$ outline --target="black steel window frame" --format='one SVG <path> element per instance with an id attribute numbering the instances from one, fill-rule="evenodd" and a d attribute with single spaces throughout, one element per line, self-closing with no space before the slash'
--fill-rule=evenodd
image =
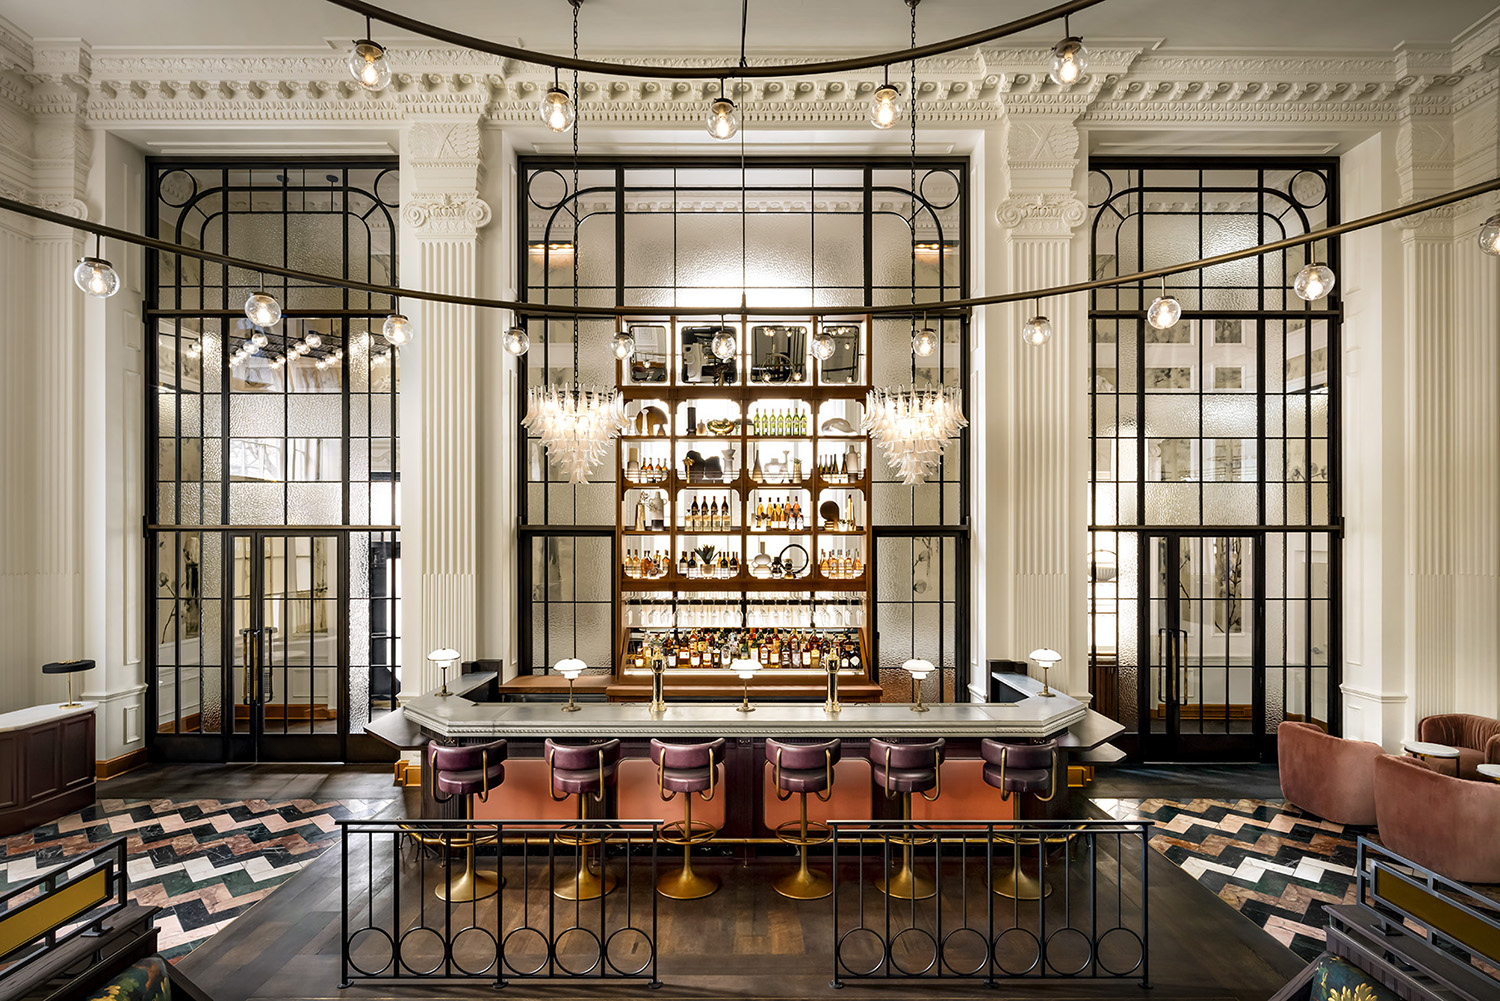
<path id="1" fill-rule="evenodd" d="M 543 238 L 543 301 L 572 303 L 572 282 L 553 284 L 549 266 L 552 226 L 562 219 L 572 219 L 571 204 L 588 193 L 613 194 L 615 207 L 615 306 L 626 305 L 626 193 L 657 190 L 675 194 L 680 190 L 710 190 L 706 185 L 636 186 L 625 183 L 627 170 L 713 168 L 732 172 L 740 167 L 739 160 L 719 156 L 643 157 L 579 157 L 579 171 L 612 171 L 614 184 L 585 187 L 575 193 L 566 190 L 558 203 L 543 210 L 532 202 L 528 189 L 532 177 L 541 172 L 557 172 L 566 186 L 575 161 L 570 156 L 522 155 L 519 159 L 516 200 L 520 210 L 516 234 L 517 283 L 520 301 L 529 301 L 533 289 L 528 275 L 532 211 L 551 212 Z M 817 183 L 776 185 L 751 183 L 748 190 L 799 192 L 846 190 L 859 195 L 862 214 L 863 306 L 875 303 L 875 195 L 882 194 L 908 201 L 934 225 L 940 248 L 948 242 L 938 214 L 955 203 L 938 206 L 922 193 L 924 176 L 935 171 L 949 172 L 957 182 L 956 286 L 959 297 L 970 294 L 970 161 L 967 157 L 917 156 L 917 186 L 876 183 L 876 171 L 909 171 L 914 161 L 901 157 L 846 158 L 805 156 L 757 157 L 745 160 L 746 169 L 757 172 L 776 168 L 860 171 L 861 183 L 856 186 Z M 969 655 L 970 435 L 966 428 L 959 435 L 957 446 L 942 458 L 936 478 L 940 492 L 950 470 L 957 468 L 958 523 L 949 525 L 916 524 L 915 504 L 909 526 L 874 526 L 875 544 L 882 538 L 951 538 L 955 540 L 955 620 L 959 625 L 953 640 L 956 698 L 969 701 L 969 685 L 962 683 Z M 521 585 L 518 589 L 518 669 L 523 674 L 546 668 L 552 658 L 536 661 L 530 544 L 536 539 L 609 536 L 612 565 L 618 565 L 612 526 L 555 526 L 529 522 L 528 444 L 523 431 L 517 455 L 517 516 L 520 541 Z M 943 321 L 957 326 L 957 350 L 950 348 L 945 328 L 933 368 L 940 377 L 953 359 L 964 400 L 970 400 L 969 354 L 970 324 L 968 316 Z M 520 365 L 515 419 L 518 427 L 525 412 L 529 365 Z M 880 628 L 875 606 L 871 606 L 871 657 L 879 665 Z M 946 289 L 950 282 L 946 255 L 939 250 L 937 289 Z M 571 489 L 571 485 L 547 475 L 542 482 L 544 512 L 553 484 Z M 884 319 L 915 322 L 920 316 L 887 313 Z M 870 562 L 879 606 L 877 560 L 872 552 Z M 871 485 L 899 483 L 898 478 L 876 478 L 872 470 Z M 532 350 L 548 351 L 547 340 L 534 338 Z M 612 608 L 611 631 L 618 632 L 619 608 Z M 917 381 L 918 364 L 911 356 L 910 381 Z M 937 572 L 941 582 L 945 569 L 940 545 Z M 913 269 L 916 262 L 914 219 L 906 219 L 913 228 Z M 945 638 L 939 629 L 939 665 Z M 815 228 L 819 211 L 808 207 Z M 722 186 L 739 194 L 740 184 Z M 573 227 L 567 227 L 567 238 L 574 239 Z M 884 471 L 884 462 L 871 465 Z"/>
<path id="2" fill-rule="evenodd" d="M 1330 733 L 1341 735 L 1341 547 L 1343 528 L 1341 501 L 1341 330 L 1344 314 L 1339 286 L 1323 304 L 1296 300 L 1290 289 L 1294 260 L 1287 254 L 1281 273 L 1286 284 L 1267 287 L 1265 256 L 1255 258 L 1259 278 L 1256 310 L 1183 308 L 1181 321 L 1225 319 L 1251 320 L 1256 323 L 1257 521 L 1253 524 L 1208 524 L 1202 516 L 1203 492 L 1199 491 L 1200 524 L 1147 523 L 1147 475 L 1145 307 L 1159 291 L 1149 284 L 1119 287 L 1139 291 L 1132 308 L 1100 308 L 1101 290 L 1090 292 L 1089 411 L 1089 531 L 1138 536 L 1138 661 L 1136 684 L 1137 732 L 1120 743 L 1138 754 L 1143 734 L 1149 731 L 1149 674 L 1145 652 L 1150 642 L 1149 539 L 1252 538 L 1256 581 L 1253 599 L 1256 662 L 1253 677 L 1253 732 L 1260 760 L 1275 760 L 1276 736 L 1265 731 L 1266 673 L 1265 629 L 1267 600 L 1289 602 L 1285 595 L 1267 599 L 1265 558 L 1269 539 L 1303 535 L 1310 554 L 1315 534 L 1328 539 L 1328 649 L 1325 722 Z M 1310 403 L 1302 437 L 1309 469 L 1314 455 L 1311 412 L 1311 333 L 1314 321 L 1327 323 L 1328 495 L 1326 520 L 1313 523 L 1313 491 L 1308 489 L 1303 520 L 1294 522 L 1283 496 L 1283 524 L 1270 523 L 1267 514 L 1267 364 L 1267 322 L 1306 320 L 1308 371 L 1301 393 Z M 1204 247 L 1204 194 L 1257 194 L 1257 242 L 1262 244 L 1285 234 L 1266 232 L 1265 195 L 1286 199 L 1298 212 L 1307 232 L 1307 217 L 1290 193 L 1295 173 L 1284 191 L 1266 187 L 1267 171 L 1316 171 L 1325 185 L 1326 225 L 1337 225 L 1339 218 L 1339 158 L 1331 157 L 1091 157 L 1090 176 L 1107 171 L 1135 172 L 1134 192 L 1174 192 L 1198 196 L 1198 248 Z M 1099 396 L 1098 323 L 1117 320 L 1116 343 L 1122 341 L 1132 324 L 1137 339 L 1135 397 L 1136 522 L 1104 522 L 1098 515 Z M 1312 614 L 1305 615 L 1303 641 L 1308 663 L 1289 666 L 1283 653 L 1281 670 L 1302 670 L 1303 704 L 1312 717 L 1314 689 Z M 1256 187 L 1202 184 L 1204 172 L 1257 171 Z M 1197 171 L 1198 185 L 1149 184 L 1143 174 Z M 1095 584 L 1090 576 L 1090 676 L 1097 681 L 1098 638 L 1093 619 Z M 1340 274 L 1339 241 L 1327 241 L 1320 255 L 1309 245 L 1308 260 L 1321 260 Z M 1191 290 L 1200 306 L 1207 286 L 1199 269 L 1196 286 L 1184 285 L 1185 275 L 1175 276 L 1168 284 L 1169 293 Z M 1090 262 L 1098 260 L 1100 206 L 1090 197 Z M 1144 267 L 1148 250 L 1144 225 L 1137 227 L 1137 262 Z M 1267 306 L 1269 288 L 1282 297 L 1283 308 Z M 1201 382 L 1194 394 L 1201 406 L 1207 389 Z M 1127 192 L 1111 188 L 1106 202 Z M 1301 600 L 1309 606 L 1316 600 L 1310 590 Z M 1113 482 L 1118 497 L 1122 484 L 1117 475 Z M 1125 600 L 1115 597 L 1116 615 Z M 1283 382 L 1281 397 L 1293 395 Z"/>
<path id="3" fill-rule="evenodd" d="M 239 319 L 244 308 L 231 305 L 230 292 L 244 287 L 233 283 L 231 269 L 223 266 L 218 286 L 207 285 L 200 270 L 198 307 L 183 306 L 181 281 L 174 285 L 171 301 L 163 302 L 162 253 L 147 249 L 144 254 L 144 434 L 146 443 L 143 576 L 146 694 L 145 748 L 151 760 L 230 761 L 235 728 L 232 716 L 223 716 L 218 734 L 181 733 L 181 665 L 174 664 L 174 727 L 170 732 L 161 730 L 158 677 L 157 610 L 158 540 L 165 535 L 217 535 L 222 548 L 222 593 L 217 599 L 223 620 L 220 649 L 221 695 L 226 713 L 232 711 L 232 593 L 233 539 L 239 537 L 342 535 L 337 566 L 341 581 L 337 601 L 339 682 L 337 735 L 309 734 L 298 743 L 319 760 L 382 760 L 385 754 L 372 737 L 349 733 L 349 535 L 362 532 L 371 535 L 372 553 L 377 543 L 386 545 L 391 555 L 399 554 L 399 526 L 350 525 L 350 388 L 348 351 L 344 355 L 341 379 L 341 525 L 229 525 L 230 479 L 227 467 L 222 470 L 218 502 L 221 517 L 206 525 L 181 524 L 181 491 L 174 493 L 175 508 L 167 517 L 159 508 L 158 326 L 162 320 L 203 319 Z M 162 180 L 175 171 L 219 171 L 221 192 L 249 191 L 250 186 L 230 184 L 230 172 L 247 170 L 336 171 L 340 180 L 332 187 L 292 186 L 284 176 L 281 218 L 289 216 L 285 193 L 338 191 L 347 207 L 352 169 L 380 171 L 368 194 L 386 214 L 391 225 L 390 282 L 398 284 L 397 203 L 383 201 L 374 191 L 383 175 L 395 173 L 400 165 L 397 157 L 286 158 L 274 157 L 157 157 L 145 158 L 145 236 L 178 240 L 180 233 L 162 234 Z M 370 300 L 360 307 L 351 302 L 351 290 L 341 288 L 342 307 L 298 309 L 283 278 L 265 282 L 288 318 L 342 320 L 347 343 L 349 322 L 381 323 L 387 313 Z M 392 379 L 392 471 L 377 478 L 391 483 L 393 514 L 399 481 L 395 433 L 398 392 Z M 226 380 L 220 383 L 220 440 L 227 446 L 230 436 L 230 393 Z M 255 213 L 221 211 L 219 239 L 229 248 L 229 217 Z M 350 250 L 346 225 L 341 253 L 344 277 L 349 277 Z M 205 307 L 202 295 L 217 290 L 220 306 Z M 282 262 L 289 256 L 288 228 L 282 223 Z M 174 449 L 177 483 L 182 483 L 181 447 Z M 377 663 L 372 623 L 371 673 Z M 180 256 L 174 274 L 182 275 Z"/>

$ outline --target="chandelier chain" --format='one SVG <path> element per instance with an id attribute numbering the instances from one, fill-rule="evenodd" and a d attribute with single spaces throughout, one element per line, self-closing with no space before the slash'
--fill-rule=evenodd
<path id="1" fill-rule="evenodd" d="M 916 302 L 916 262 L 915 245 L 918 209 L 916 174 L 917 138 L 916 77 L 916 57 L 911 60 L 908 97 L 910 124 L 910 148 L 909 185 L 912 201 L 911 218 L 910 222 L 912 241 L 911 264 L 910 303 L 912 307 L 912 336 L 916 334 L 915 306 Z M 910 11 L 910 41 L 912 50 L 916 48 L 917 28 L 917 0 L 908 0 Z"/>
<path id="2" fill-rule="evenodd" d="M 572 299 L 575 310 L 579 303 L 579 293 L 581 237 L 581 201 L 578 134 L 581 123 L 581 93 L 579 87 L 578 69 L 574 68 L 572 75 L 572 98 L 574 102 L 574 125 L 571 131 L 572 149 L 572 177 L 574 232 L 573 230 Z M 578 393 L 580 389 L 580 319 L 575 311 L 572 324 L 573 344 L 573 376 L 574 392 Z M 572 48 L 574 59 L 578 56 L 579 20 L 580 0 L 571 0 L 572 12 Z"/>

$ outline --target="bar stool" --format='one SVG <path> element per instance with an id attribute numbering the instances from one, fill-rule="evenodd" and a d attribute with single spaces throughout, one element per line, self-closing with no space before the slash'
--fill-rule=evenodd
<path id="1" fill-rule="evenodd" d="M 583 745 L 562 743 L 549 738 L 544 743 L 544 753 L 549 767 L 550 793 L 554 801 L 561 802 L 571 795 L 577 795 L 580 826 L 586 824 L 589 798 L 598 804 L 603 802 L 606 788 L 615 785 L 619 757 L 620 741 L 616 739 Z M 580 830 L 576 837 L 559 836 L 557 840 L 580 846 L 579 868 L 571 875 L 554 884 L 553 893 L 560 898 L 574 900 L 591 900 L 613 891 L 618 878 L 605 871 L 601 878 L 592 871 L 589 848 L 601 839 L 588 837 Z"/>
<path id="2" fill-rule="evenodd" d="M 472 827 L 474 817 L 473 797 L 477 795 L 483 801 L 487 800 L 488 793 L 503 782 L 508 743 L 504 739 L 480 745 L 454 746 L 430 745 L 431 796 L 438 803 L 447 803 L 455 796 L 464 796 L 465 818 L 472 826 L 462 844 L 465 849 L 465 869 L 458 881 L 447 881 L 434 888 L 438 898 L 454 902 L 466 902 L 483 899 L 495 894 L 503 883 L 496 876 L 475 871 L 475 848 L 478 838 Z"/>
<path id="3" fill-rule="evenodd" d="M 800 866 L 797 872 L 777 880 L 773 885 L 774 890 L 785 897 L 801 900 L 813 900 L 828 896 L 832 891 L 832 882 L 829 876 L 808 869 L 808 847 L 825 843 L 832 837 L 828 825 L 820 823 L 808 824 L 807 799 L 809 793 L 816 795 L 820 801 L 827 802 L 831 795 L 834 766 L 841 758 L 841 743 L 838 739 L 816 744 L 792 744 L 772 739 L 766 739 L 766 756 L 773 764 L 777 799 L 784 802 L 794 795 L 800 795 L 800 820 L 795 833 L 785 831 L 793 822 L 778 825 L 775 831 L 777 839 L 799 847 Z M 809 837 L 809 826 L 819 828 L 822 833 L 816 837 Z"/>
<path id="4" fill-rule="evenodd" d="M 941 791 L 940 766 L 943 759 L 944 739 L 923 743 L 900 743 L 874 738 L 869 741 L 869 755 L 874 783 L 884 789 L 887 798 L 902 797 L 903 819 L 910 825 L 912 793 L 919 793 L 930 802 L 939 798 Z M 935 882 L 917 874 L 911 867 L 911 853 L 913 845 L 921 843 L 909 832 L 890 839 L 902 844 L 902 868 L 894 875 L 888 873 L 875 885 L 889 896 L 904 899 L 923 899 L 933 896 L 936 891 Z"/>
<path id="5" fill-rule="evenodd" d="M 1050 740 L 1040 744 L 1015 743 L 986 739 L 981 742 L 981 755 L 985 761 L 983 776 L 986 783 L 1002 791 L 1002 802 L 1014 794 L 1032 796 L 1038 802 L 1050 802 L 1056 794 L 1057 774 L 1057 744 Z M 1051 886 L 1022 870 L 1020 844 L 1035 845 L 1038 853 L 1038 870 L 1042 865 L 1041 858 L 1048 839 L 1043 835 L 1023 837 L 1011 834 L 995 833 L 996 840 L 1009 842 L 1013 847 L 1013 865 L 1011 873 L 993 885 L 994 893 L 1020 900 L 1035 900 L 1051 893 Z"/>
<path id="6" fill-rule="evenodd" d="M 691 867 L 692 846 L 711 840 L 719 830 L 707 824 L 699 824 L 695 833 L 691 805 L 695 793 L 705 801 L 713 800 L 717 783 L 717 769 L 724 757 L 726 743 L 723 737 L 709 742 L 688 744 L 667 743 L 655 739 L 651 740 L 651 759 L 658 768 L 659 794 L 664 803 L 679 793 L 684 794 L 684 816 L 682 821 L 663 824 L 662 840 L 670 844 L 680 844 L 683 848 L 683 865 L 679 871 L 662 876 L 657 883 L 658 892 L 673 899 L 695 899 L 712 895 L 719 887 L 720 881 L 715 877 L 698 874 Z"/>

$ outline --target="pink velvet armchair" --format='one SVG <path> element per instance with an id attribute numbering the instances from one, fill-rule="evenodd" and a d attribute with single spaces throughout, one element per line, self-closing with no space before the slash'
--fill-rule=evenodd
<path id="1" fill-rule="evenodd" d="M 1328 735 L 1319 727 L 1310 723 L 1287 721 L 1280 723 L 1277 732 L 1280 781 L 1284 798 L 1293 805 L 1326 820 L 1349 825 L 1374 825 L 1377 819 L 1374 786 L 1374 763 L 1383 752 L 1381 746 L 1370 742 L 1342 739 Z"/>
<path id="2" fill-rule="evenodd" d="M 1447 745 L 1459 749 L 1458 777 L 1468 779 L 1481 779 L 1476 767 L 1483 762 L 1500 763 L 1500 720 L 1469 714 L 1445 714 L 1425 717 L 1418 723 L 1417 740 Z"/>
<path id="3" fill-rule="evenodd" d="M 1384 846 L 1420 865 L 1455 880 L 1474 883 L 1500 883 L 1500 840 L 1494 833 L 1500 829 L 1500 783 L 1466 781 L 1437 771 L 1415 759 L 1382 754 L 1375 763 L 1375 790 L 1380 839 Z"/>

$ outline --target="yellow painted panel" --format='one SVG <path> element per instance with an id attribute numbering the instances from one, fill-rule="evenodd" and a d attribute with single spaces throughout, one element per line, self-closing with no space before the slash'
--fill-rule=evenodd
<path id="1" fill-rule="evenodd" d="M 26 904 L 0 919 L 0 956 L 6 955 L 30 941 L 79 917 L 111 896 L 107 869 L 101 867 L 72 883 Z"/>

